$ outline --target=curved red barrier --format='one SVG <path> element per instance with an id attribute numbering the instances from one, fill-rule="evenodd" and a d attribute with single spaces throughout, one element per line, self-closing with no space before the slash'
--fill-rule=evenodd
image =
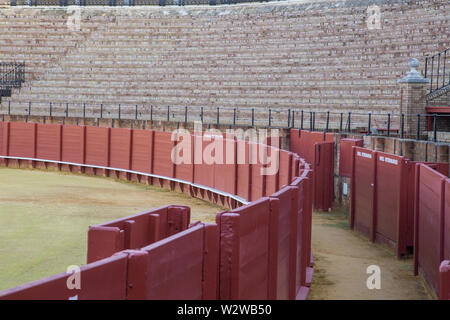
<path id="1" fill-rule="evenodd" d="M 175 206 L 168 206 L 90 227 L 88 235 L 88 262 L 87 269 L 109 261 L 107 257 L 124 257 L 127 262 L 126 279 L 119 285 L 128 288 L 124 297 L 115 294 L 110 298 L 150 299 L 305 299 L 311 275 L 310 259 L 312 195 L 311 172 L 307 163 L 295 154 L 275 148 L 216 135 L 207 138 L 199 133 L 187 136 L 194 144 L 190 146 L 191 155 L 186 158 L 195 160 L 196 152 L 212 155 L 215 160 L 197 163 L 185 163 L 176 161 L 182 154 L 173 154 L 174 147 L 180 143 L 177 134 L 148 130 L 106 128 L 63 125 L 1 123 L 0 158 L 4 158 L 6 164 L 26 165 L 52 162 L 68 170 L 80 170 L 87 173 L 121 176 L 131 179 L 176 188 L 215 203 L 227 206 L 234 210 L 217 215 L 217 224 L 190 223 L 190 208 Z M 64 284 L 62 276 L 43 280 L 36 286 L 52 290 L 48 297 L 67 298 L 66 289 L 58 288 Z M 38 298 L 42 291 L 34 289 L 35 285 L 21 287 L 14 292 L 23 292 L 11 297 L 11 291 L 0 292 L 0 299 L 14 297 Z M 280 169 L 269 175 L 265 172 L 272 164 L 260 160 L 272 159 Z M 102 287 L 78 298 L 95 298 L 96 292 L 103 298 Z M 50 159 L 36 158 L 38 154 Z M 271 198 L 261 198 L 268 194 Z M 239 204 L 247 204 L 238 208 Z"/>

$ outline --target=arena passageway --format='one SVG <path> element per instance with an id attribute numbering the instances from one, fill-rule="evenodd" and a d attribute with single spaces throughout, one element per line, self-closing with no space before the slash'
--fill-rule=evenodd
<path id="1" fill-rule="evenodd" d="M 310 294 L 308 299 L 312 300 L 325 299 L 359 299 L 364 300 L 377 299 L 422 300 L 431 298 L 420 277 L 413 276 L 413 258 L 397 260 L 393 250 L 383 245 L 372 243 L 361 235 L 349 229 L 345 212 L 335 210 L 333 213 L 313 212 L 312 241 L 312 250 L 314 257 L 314 274 Z M 366 274 L 369 265 L 379 265 L 381 272 L 381 289 L 368 290 L 366 282 L 370 274 Z"/>

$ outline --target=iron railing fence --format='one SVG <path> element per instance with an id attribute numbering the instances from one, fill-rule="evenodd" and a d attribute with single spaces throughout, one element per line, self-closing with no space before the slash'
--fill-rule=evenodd
<path id="1" fill-rule="evenodd" d="M 3 89 L 19 88 L 25 80 L 25 63 L 23 62 L 19 63 L 15 62 L 0 62 L 0 88 Z"/>
<path id="2" fill-rule="evenodd" d="M 425 78 L 428 78 L 430 81 L 428 96 L 430 98 L 434 98 L 433 94 L 446 88 L 450 86 L 450 49 L 446 49 L 432 56 L 427 56 L 425 60 Z"/>
<path id="3" fill-rule="evenodd" d="M 154 6 L 164 6 L 173 5 L 177 6 L 194 5 L 214 5 L 233 4 L 255 2 L 284 1 L 282 0 L 207 0 L 10 0 L 11 6 L 71 6 L 75 5 L 80 6 L 145 6 L 149 5 Z"/>
<path id="4" fill-rule="evenodd" d="M 195 107 L 112 104 L 66 103 L 39 103 L 33 102 L 23 103 L 6 101 L 0 105 L 0 112 L 3 121 L 6 115 L 16 115 L 28 117 L 34 116 L 72 118 L 83 119 L 107 119 L 132 120 L 161 121 L 179 123 L 191 123 L 197 121 L 206 126 L 254 127 L 275 128 L 295 128 L 314 131 L 349 133 L 386 136 L 424 140 L 440 141 L 440 132 L 450 132 L 450 114 L 424 114 L 410 115 L 391 113 L 378 113 L 322 111 L 318 111 L 295 108 L 287 108 L 209 107 Z"/>

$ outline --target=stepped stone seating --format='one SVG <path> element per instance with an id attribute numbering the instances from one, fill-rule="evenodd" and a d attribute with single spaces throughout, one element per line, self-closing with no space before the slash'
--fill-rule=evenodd
<path id="1" fill-rule="evenodd" d="M 420 58 L 450 45 L 450 3 L 445 0 L 434 1 L 426 0 L 419 3 L 414 1 L 381 1 L 381 30 L 367 29 L 367 8 L 372 1 L 322 2 L 288 2 L 258 3 L 228 6 L 182 7 L 81 7 L 81 32 L 72 32 L 64 25 L 68 15 L 63 8 L 32 9 L 28 8 L 6 9 L 0 15 L 0 60 L 8 58 L 25 60 L 30 76 L 28 83 L 10 99 L 10 104 L 20 112 L 26 112 L 28 103 L 32 101 L 34 114 L 48 114 L 49 102 L 53 103 L 55 112 L 63 114 L 68 102 L 73 115 L 81 114 L 80 106 L 87 104 L 87 114 L 99 114 L 100 104 L 112 109 L 105 114 L 115 118 L 121 103 L 121 117 L 134 119 L 136 104 L 143 111 L 154 105 L 154 117 L 166 118 L 167 106 L 177 111 L 171 115 L 174 120 L 184 121 L 184 107 L 189 107 L 189 119 L 199 119 L 199 107 L 204 107 L 206 117 L 213 123 L 217 106 L 226 111 L 222 117 L 233 117 L 233 108 L 249 108 L 237 114 L 242 118 L 250 118 L 250 108 L 256 108 L 257 123 L 266 123 L 267 109 L 278 110 L 297 109 L 340 112 L 399 112 L 400 92 L 396 81 L 406 73 L 405 62 L 411 57 Z M 273 112 L 275 124 L 283 124 L 287 120 Z M 324 125 L 325 121 L 322 113 L 316 127 Z M 2 101 L 2 111 L 9 101 Z M 140 112 L 149 118 L 148 112 Z"/>

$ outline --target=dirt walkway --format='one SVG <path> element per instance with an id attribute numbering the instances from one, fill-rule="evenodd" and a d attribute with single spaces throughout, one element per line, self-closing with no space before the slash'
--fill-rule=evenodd
<path id="1" fill-rule="evenodd" d="M 315 261 L 313 282 L 311 288 L 309 299 L 313 300 L 322 299 L 418 299 L 430 299 L 420 278 L 413 276 L 413 258 L 397 260 L 392 250 L 382 245 L 372 243 L 362 236 L 348 229 L 348 222 L 343 212 L 337 213 L 313 213 L 312 250 Z M 368 265 L 379 265 L 381 272 L 381 289 L 369 290 L 366 285 L 367 278 L 371 275 L 366 273 Z"/>

